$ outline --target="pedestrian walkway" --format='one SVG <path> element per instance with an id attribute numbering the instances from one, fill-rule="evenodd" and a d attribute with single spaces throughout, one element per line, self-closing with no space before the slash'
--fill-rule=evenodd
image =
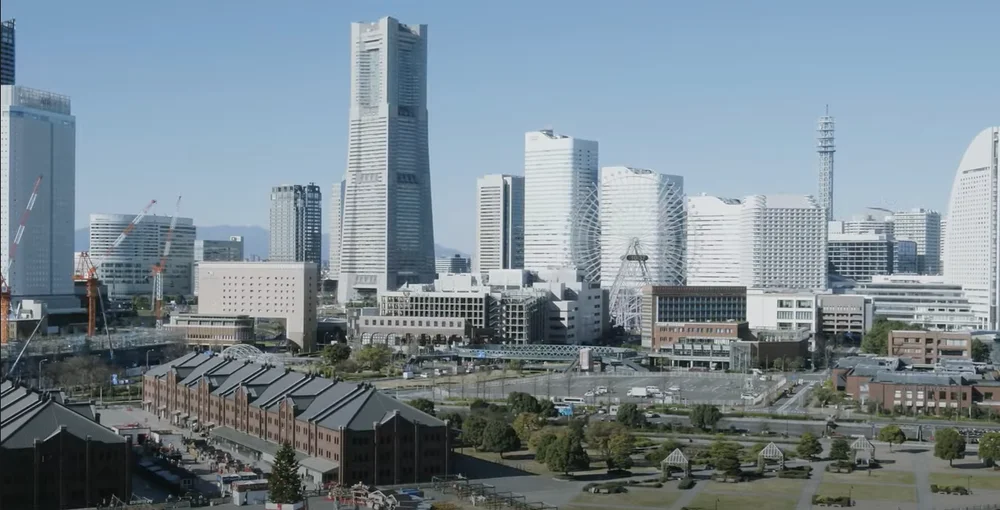
<path id="1" fill-rule="evenodd" d="M 690 489 L 681 491 L 681 497 L 672 505 L 671 510 L 680 510 L 690 504 L 708 484 L 708 481 L 703 479 L 698 479 L 694 486 Z"/>
<path id="2" fill-rule="evenodd" d="M 934 507 L 933 494 L 930 490 L 928 463 L 917 461 L 912 463 L 913 470 L 915 474 L 917 498 L 919 510 L 933 510 Z"/>
<path id="3" fill-rule="evenodd" d="M 825 468 L 828 462 L 817 462 L 811 464 L 813 468 L 811 475 L 803 488 L 798 502 L 796 506 L 797 510 L 812 510 L 812 498 L 817 492 L 822 482 L 823 476 L 825 472 Z"/>

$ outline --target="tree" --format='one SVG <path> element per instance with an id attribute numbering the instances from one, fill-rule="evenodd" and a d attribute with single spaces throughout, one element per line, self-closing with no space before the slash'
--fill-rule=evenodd
<path id="1" fill-rule="evenodd" d="M 557 413 L 554 403 L 548 400 L 543 400 L 539 402 L 537 413 L 543 418 L 547 418 L 556 417 L 558 413 Z"/>
<path id="2" fill-rule="evenodd" d="M 493 452 L 498 452 L 503 459 L 503 452 L 516 450 L 520 448 L 521 444 L 520 440 L 511 425 L 501 419 L 494 419 L 487 422 L 482 434 L 482 441 L 480 447 L 482 451 Z"/>
<path id="3" fill-rule="evenodd" d="M 702 404 L 698 404 L 693 407 L 689 415 L 692 426 L 701 429 L 710 428 L 714 428 L 721 419 L 722 415 L 718 408 L 714 405 Z"/>
<path id="4" fill-rule="evenodd" d="M 477 398 L 470 403 L 470 411 L 474 413 L 486 411 L 489 407 L 490 404 L 483 399 Z"/>
<path id="5" fill-rule="evenodd" d="M 346 343 L 333 343 L 324 347 L 321 354 L 326 364 L 332 366 L 337 364 L 350 358 L 351 352 L 351 348 Z"/>
<path id="6" fill-rule="evenodd" d="M 990 362 L 991 346 L 987 344 L 979 339 L 973 339 L 971 352 L 973 361 L 976 362 Z"/>
<path id="7" fill-rule="evenodd" d="M 527 393 L 521 392 L 513 392 L 507 396 L 507 403 L 511 411 L 514 415 L 519 415 L 523 413 L 538 413 L 539 409 L 539 402 L 535 397 Z"/>
<path id="8" fill-rule="evenodd" d="M 548 449 L 560 436 L 554 429 L 548 428 L 537 432 L 529 439 L 529 448 L 535 449 L 535 460 L 540 463 L 545 464 L 547 459 Z"/>
<path id="9" fill-rule="evenodd" d="M 979 442 L 978 457 L 988 466 L 995 465 L 1000 458 L 1000 432 L 988 432 L 980 438 Z"/>
<path id="10" fill-rule="evenodd" d="M 881 429 L 878 434 L 878 440 L 889 443 L 890 451 L 891 453 L 893 444 L 902 444 L 907 438 L 898 425 L 888 425 Z"/>
<path id="11" fill-rule="evenodd" d="M 934 455 L 943 460 L 948 460 L 951 467 L 953 459 L 962 458 L 966 449 L 966 445 L 964 437 L 954 429 L 948 428 L 936 432 L 935 440 Z"/>
<path id="12" fill-rule="evenodd" d="M 804 361 L 802 357 L 797 357 L 797 358 L 790 360 L 787 365 L 788 370 L 793 371 L 797 371 L 802 369 L 805 365 Z"/>
<path id="13" fill-rule="evenodd" d="M 740 471 L 742 451 L 742 446 L 737 443 L 721 440 L 715 440 L 709 448 L 709 455 L 712 464 L 716 470 L 728 474 L 734 474 Z"/>
<path id="14" fill-rule="evenodd" d="M 465 445 L 472 446 L 478 448 L 482 443 L 483 432 L 488 422 L 487 418 L 481 414 L 472 414 L 464 421 L 462 429 L 462 439 Z"/>
<path id="15" fill-rule="evenodd" d="M 272 466 L 268 480 L 269 500 L 274 503 L 289 504 L 300 502 L 303 500 L 301 479 L 298 473 L 299 464 L 295 457 L 295 452 L 289 442 L 284 442 L 275 455 L 275 461 Z"/>
<path id="16" fill-rule="evenodd" d="M 132 299 L 133 308 L 136 310 L 150 310 L 150 298 L 144 295 L 139 296 L 134 296 Z"/>
<path id="17" fill-rule="evenodd" d="M 882 355 L 887 355 L 887 341 L 889 332 L 895 330 L 924 330 L 918 326 L 899 321 L 894 321 L 888 320 L 883 317 L 879 317 L 874 322 L 869 332 L 864 335 L 861 344 L 861 352 Z"/>
<path id="18" fill-rule="evenodd" d="M 454 411 L 447 413 L 440 417 L 443 420 L 448 420 L 450 428 L 462 429 L 464 420 L 464 416 L 457 412 Z"/>
<path id="19" fill-rule="evenodd" d="M 799 456 L 808 459 L 814 458 L 821 453 L 823 449 L 822 446 L 816 437 L 811 433 L 807 432 L 801 435 L 800 441 L 796 449 Z"/>
<path id="20" fill-rule="evenodd" d="M 661 443 L 659 447 L 646 455 L 645 459 L 655 465 L 658 465 L 672 453 L 675 449 L 682 448 L 683 445 L 679 442 L 673 439 L 669 439 L 662 443 Z"/>
<path id="21" fill-rule="evenodd" d="M 384 344 L 370 344 L 361 348 L 355 355 L 357 361 L 364 369 L 374 371 L 380 371 L 386 367 L 390 363 L 392 356 L 392 351 L 390 347 Z"/>
<path id="22" fill-rule="evenodd" d="M 777 358 L 772 362 L 772 366 L 774 370 L 778 371 L 782 371 L 784 370 L 785 362 L 783 358 Z"/>
<path id="23" fill-rule="evenodd" d="M 575 433 L 565 433 L 549 445 L 546 449 L 546 465 L 551 471 L 560 473 L 569 474 L 570 472 L 588 469 L 590 464 L 590 458 L 583 448 L 580 435 Z"/>
<path id="24" fill-rule="evenodd" d="M 610 438 L 608 442 L 608 448 L 609 454 L 606 458 L 609 472 L 612 469 L 628 469 L 632 467 L 633 463 L 631 456 L 635 449 L 635 445 L 636 441 L 635 436 L 626 430 L 618 430 Z"/>
<path id="25" fill-rule="evenodd" d="M 643 428 L 646 424 L 646 420 L 645 416 L 638 408 L 636 404 L 628 403 L 620 406 L 616 416 L 618 423 L 631 428 Z"/>
<path id="26" fill-rule="evenodd" d="M 408 402 L 408 404 L 416 409 L 432 416 L 435 416 L 435 404 L 431 400 L 424 398 L 417 398 Z"/>
<path id="27" fill-rule="evenodd" d="M 528 412 L 522 412 L 516 416 L 513 421 L 512 426 L 518 437 L 523 442 L 527 442 L 533 434 L 542 428 L 543 419 L 542 421 L 537 414 Z"/>
<path id="28" fill-rule="evenodd" d="M 585 438 L 589 449 L 598 451 L 608 464 L 608 470 L 614 469 L 610 447 L 611 437 L 616 434 L 627 430 L 623 424 L 615 422 L 595 422 L 587 427 L 585 434 Z"/>
<path id="29" fill-rule="evenodd" d="M 850 447 L 846 439 L 839 437 L 832 442 L 830 453 L 830 458 L 834 460 L 848 460 L 850 456 Z"/>

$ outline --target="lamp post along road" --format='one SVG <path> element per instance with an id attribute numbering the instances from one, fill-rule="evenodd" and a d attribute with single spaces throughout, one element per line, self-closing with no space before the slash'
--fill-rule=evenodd
<path id="1" fill-rule="evenodd" d="M 37 375 L 38 379 L 38 389 L 41 390 L 42 388 L 42 366 L 44 363 L 49 361 L 48 358 L 43 358 L 45 359 L 41 359 L 38 363 L 38 371 Z"/>

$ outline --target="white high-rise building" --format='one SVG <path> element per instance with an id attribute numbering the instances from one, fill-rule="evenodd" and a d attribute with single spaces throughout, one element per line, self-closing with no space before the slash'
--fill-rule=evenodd
<path id="1" fill-rule="evenodd" d="M 519 176 L 493 174 L 480 177 L 477 181 L 477 196 L 476 251 L 473 261 L 474 271 L 481 272 L 497 269 L 519 269 L 524 267 L 524 178 Z"/>
<path id="2" fill-rule="evenodd" d="M 582 213 L 584 201 L 598 181 L 598 143 L 555 133 L 551 130 L 542 130 L 525 133 L 525 162 L 524 173 L 525 199 L 524 268 L 531 270 L 577 268 L 578 262 L 573 259 L 574 234 L 573 229 L 576 216 Z"/>
<path id="3" fill-rule="evenodd" d="M 753 195 L 745 198 L 741 218 L 741 285 L 754 288 L 823 289 L 827 288 L 827 229 L 826 212 L 812 196 L 792 195 Z"/>
<path id="4" fill-rule="evenodd" d="M 136 215 L 122 214 L 90 214 L 89 254 L 98 271 L 97 275 L 101 282 L 106 285 L 111 298 L 125 298 L 138 295 L 152 296 L 153 288 L 152 268 L 159 262 L 164 250 L 171 221 L 171 216 L 148 215 L 139 223 L 117 248 L 111 249 L 114 242 L 133 220 Z M 171 247 L 163 277 L 164 296 L 189 296 L 194 294 L 193 272 L 196 231 L 192 218 L 178 217 L 171 240 Z"/>
<path id="5" fill-rule="evenodd" d="M 341 235 L 342 227 L 344 196 L 346 185 L 346 181 L 342 180 L 334 184 L 331 190 L 330 209 L 329 246 L 329 273 L 332 278 L 339 278 L 340 269 Z"/>
<path id="6" fill-rule="evenodd" d="M 623 266 L 623 258 L 632 254 L 632 243 L 639 243 L 634 249 L 641 255 L 647 257 L 646 264 L 650 281 L 642 281 L 641 274 L 626 271 L 620 284 L 638 291 L 644 285 L 652 283 L 660 285 L 684 285 L 684 249 L 685 243 L 683 177 L 656 173 L 651 170 L 619 166 L 601 168 L 600 177 L 600 228 L 601 232 L 600 279 L 603 288 L 612 288 Z"/>
<path id="7" fill-rule="evenodd" d="M 848 220 L 837 222 L 839 225 L 838 233 L 847 234 L 882 234 L 887 235 L 890 239 L 893 237 L 894 225 L 890 216 L 885 217 L 880 219 L 871 215 L 857 215 Z"/>
<path id="8" fill-rule="evenodd" d="M 943 217 L 941 219 L 940 251 L 940 274 L 944 275 L 945 271 L 944 267 L 945 257 L 945 243 L 947 228 L 947 218 Z"/>
<path id="9" fill-rule="evenodd" d="M 909 211 L 896 212 L 892 216 L 893 232 L 897 238 L 915 241 L 917 248 L 917 273 L 927 275 L 935 275 L 940 274 L 941 219 L 940 212 L 922 209 L 913 209 Z"/>
<path id="10" fill-rule="evenodd" d="M 986 321 L 990 329 L 1000 329 L 998 318 L 998 283 L 1000 279 L 1000 265 L 997 260 L 1000 249 L 1000 196 L 998 192 L 998 154 L 1000 143 L 1000 127 L 991 127 L 978 134 L 967 149 L 957 170 L 949 203 L 945 248 L 944 275 L 949 282 L 961 284 L 973 307 L 973 312 Z"/>
<path id="11" fill-rule="evenodd" d="M 18 229 L 21 216 L 27 205 L 37 179 L 42 178 L 35 204 L 26 224 L 13 265 L 3 276 L 10 286 L 13 296 L 23 298 L 73 295 L 75 208 L 75 118 L 71 113 L 70 97 L 20 86 L 4 85 L 0 89 L 0 188 L 0 271 L 7 268 L 10 248 Z"/>
<path id="12" fill-rule="evenodd" d="M 428 142 L 427 81 L 427 25 L 403 25 L 390 16 L 371 23 L 351 23 L 351 95 L 348 154 L 345 189 L 338 298 L 343 303 L 362 294 L 371 294 L 397 288 L 408 283 L 432 283 L 435 276 L 435 259 Z"/>
<path id="13" fill-rule="evenodd" d="M 740 253 L 743 234 L 741 228 L 742 200 L 738 199 L 702 195 L 687 198 L 687 241 L 686 284 L 694 286 L 716 286 L 739 285 L 741 280 L 740 265 L 741 257 Z"/>
<path id="14" fill-rule="evenodd" d="M 311 262 L 321 267 L 322 221 L 322 196 L 319 186 L 311 183 L 307 185 L 284 185 L 272 187 L 270 198 L 269 261 L 274 262 Z"/>

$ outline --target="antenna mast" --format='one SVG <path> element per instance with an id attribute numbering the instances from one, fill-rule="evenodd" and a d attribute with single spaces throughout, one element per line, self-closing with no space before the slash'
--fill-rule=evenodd
<path id="1" fill-rule="evenodd" d="M 820 207 L 825 210 L 826 221 L 833 221 L 833 187 L 835 142 L 834 133 L 835 125 L 834 118 L 829 115 L 829 105 L 826 105 L 826 115 L 819 118 L 817 129 L 817 151 L 819 158 L 819 189 L 818 198 Z"/>

